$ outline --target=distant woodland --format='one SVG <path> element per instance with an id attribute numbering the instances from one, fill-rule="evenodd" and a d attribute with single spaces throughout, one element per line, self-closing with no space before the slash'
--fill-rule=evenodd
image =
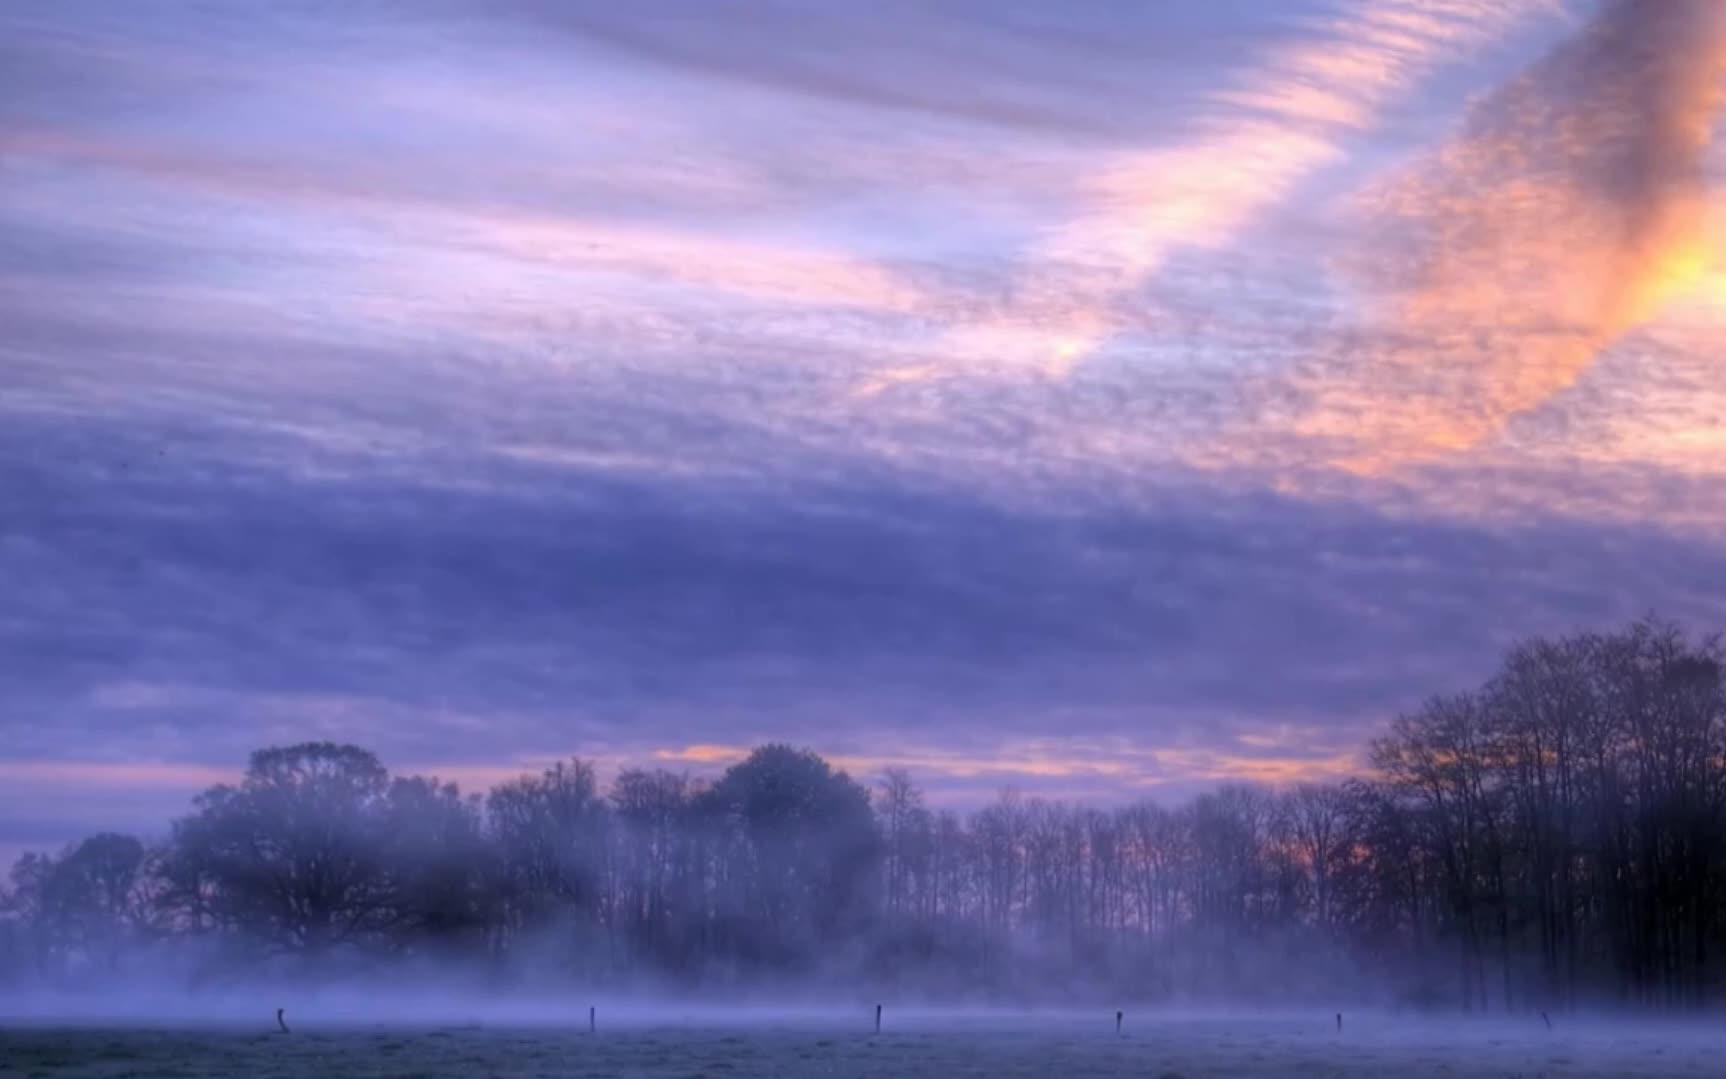
<path id="1" fill-rule="evenodd" d="M 392 776 L 372 754 L 353 746 L 313 743 L 257 751 L 240 783 L 206 790 L 162 842 L 100 833 L 55 854 L 24 855 L 0 901 L 0 983 L 71 988 L 149 977 L 206 987 L 264 971 L 327 979 L 423 968 L 494 984 L 653 988 L 717 994 L 741 986 L 849 987 L 951 999 L 1313 1000 L 1313 994 L 1413 1007 L 1527 1011 L 1605 1004 L 1684 1010 L 1716 1005 L 1726 990 L 1726 655 L 1719 644 L 1649 620 L 1612 633 L 1530 641 L 1511 650 L 1488 682 L 1398 716 L 1369 748 L 1370 768 L 1346 783 L 1273 789 L 1230 783 L 1177 807 L 1148 802 L 1103 809 L 1005 794 L 969 814 L 929 808 L 912 775 L 893 770 L 863 783 L 796 747 L 765 745 L 711 782 L 668 771 L 627 770 L 605 787 L 580 759 L 472 796 L 434 778 Z"/>

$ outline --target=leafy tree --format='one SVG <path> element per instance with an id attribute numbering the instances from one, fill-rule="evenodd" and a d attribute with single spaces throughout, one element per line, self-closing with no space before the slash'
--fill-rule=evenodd
<path id="1" fill-rule="evenodd" d="M 309 743 L 255 752 L 239 786 L 217 786 L 196 798 L 194 815 L 175 823 L 171 876 L 202 882 L 198 903 L 216 926 L 269 943 L 275 950 L 317 956 L 339 947 L 371 945 L 398 923 L 402 913 L 391 906 L 392 884 L 386 858 L 389 775 L 373 755 L 354 746 Z"/>
<path id="2" fill-rule="evenodd" d="M 383 841 L 380 851 L 393 916 L 392 933 L 402 947 L 413 949 L 474 948 L 483 945 L 499 904 L 491 886 L 496 877 L 496 857 L 484 834 L 479 798 L 464 798 L 456 785 L 422 777 L 394 778 L 380 807 Z"/>
<path id="3" fill-rule="evenodd" d="M 197 956 L 256 960 L 256 945 L 303 956 L 467 955 L 592 982 L 645 972 L 690 983 L 845 972 L 947 992 L 1133 996 L 1331 994 L 1493 1010 L 1566 1008 L 1604 997 L 1657 1008 L 1705 1006 L 1726 986 L 1726 655 L 1719 642 L 1647 620 L 1618 631 L 1519 644 L 1481 687 L 1437 696 L 1393 721 L 1371 748 L 1372 771 L 1337 785 L 1304 785 L 1282 792 L 1229 783 L 1178 806 L 1083 807 L 1007 793 L 969 815 L 928 810 L 908 773 L 888 771 L 878 799 L 813 753 L 777 744 L 760 748 L 708 787 L 682 774 L 628 769 L 602 795 L 594 768 L 578 759 L 498 786 L 482 801 L 433 778 L 394 778 L 364 750 L 320 743 L 257 752 L 241 782 L 205 792 L 159 853 L 128 837 L 99 834 L 56 855 L 20 858 L 0 915 L 0 966 L 9 977 L 75 982 L 181 946 Z"/>
<path id="4" fill-rule="evenodd" d="M 880 843 L 866 789 L 813 753 L 783 745 L 767 745 L 733 767 L 702 797 L 701 806 L 709 817 L 724 824 L 733 838 L 731 914 L 750 911 L 757 926 L 773 928 L 771 933 L 751 931 L 736 941 L 749 959 L 782 964 L 813 960 L 826 942 L 837 941 L 866 922 L 875 902 Z"/>

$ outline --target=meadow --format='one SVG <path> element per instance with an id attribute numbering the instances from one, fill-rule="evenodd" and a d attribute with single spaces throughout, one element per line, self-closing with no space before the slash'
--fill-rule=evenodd
<path id="1" fill-rule="evenodd" d="M 360 1023 L 334 1016 L 296 1019 L 291 1034 L 273 1030 L 274 1018 L 203 1026 L 162 1023 L 95 1025 L 13 1020 L 0 1029 L 0 1075 L 45 1079 L 246 1077 L 292 1079 L 483 1076 L 558 1079 L 731 1079 L 810 1076 L 831 1079 L 911 1079 L 1134 1076 L 1149 1079 L 1491 1079 L 1578 1076 L 1624 1079 L 1721 1075 L 1726 1032 L 1693 1025 L 1558 1021 L 1550 1032 L 1541 1022 L 1350 1017 L 1344 1031 L 1336 1031 L 1333 1016 L 1130 1016 L 1117 1036 L 1112 1015 L 890 1015 L 883 1033 L 874 1034 L 870 1012 L 816 1016 L 751 1012 L 727 1021 L 711 1016 L 641 1015 L 589 1034 L 584 1011 L 567 1026 L 535 1021 L 425 1025 Z"/>

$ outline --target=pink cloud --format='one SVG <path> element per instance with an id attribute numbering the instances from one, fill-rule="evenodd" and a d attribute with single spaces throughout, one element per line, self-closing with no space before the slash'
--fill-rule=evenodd
<path id="1" fill-rule="evenodd" d="M 1726 82 L 1726 10 L 1711 0 L 1675 0 L 1656 4 L 1617 3 L 1567 45 L 1477 106 L 1462 132 L 1436 154 L 1371 192 L 1366 201 L 1367 232 L 1357 264 L 1364 288 L 1382 302 L 1388 347 L 1367 350 L 1363 362 L 1325 371 L 1310 388 L 1316 406 L 1296 425 L 1300 434 L 1334 446 L 1338 462 L 1367 474 L 1475 448 L 1502 432 L 1506 423 L 1575 384 L 1603 351 L 1702 282 L 1711 262 L 1704 163 Z"/>

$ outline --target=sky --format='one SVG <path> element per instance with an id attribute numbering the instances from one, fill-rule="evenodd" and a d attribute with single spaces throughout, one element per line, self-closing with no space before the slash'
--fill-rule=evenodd
<path id="1" fill-rule="evenodd" d="M 1002 789 L 1106 803 L 1179 796 L 1231 778 L 1279 782 L 1347 775 L 1388 719 L 1429 695 L 1476 685 L 1511 641 L 1661 615 L 1695 631 L 1726 630 L 1726 288 L 1720 189 L 1726 6 L 1707 0 L 986 0 L 715 4 L 705 0 L 138 4 L 22 1 L 0 8 L 0 850 L 58 845 L 93 829 L 159 832 L 199 788 L 235 777 L 252 748 L 316 738 L 362 743 L 399 771 L 433 772 L 475 789 L 566 756 L 711 773 L 766 739 L 813 747 L 864 779 L 907 766 L 937 804 L 975 805 Z"/>

